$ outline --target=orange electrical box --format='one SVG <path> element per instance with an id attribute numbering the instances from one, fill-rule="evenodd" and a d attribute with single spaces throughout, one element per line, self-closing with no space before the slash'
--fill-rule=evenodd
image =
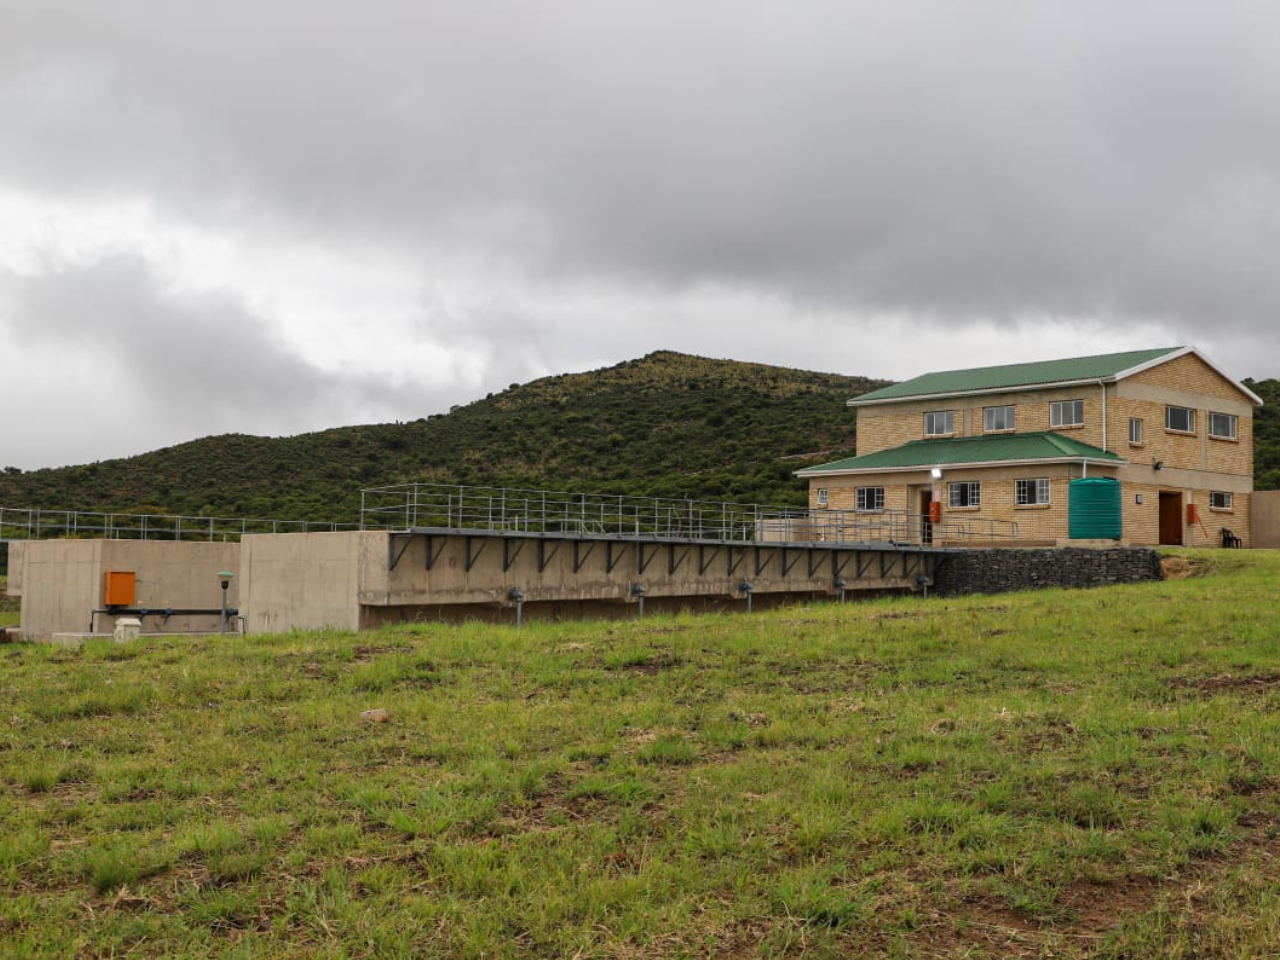
<path id="1" fill-rule="evenodd" d="M 929 520 L 935 523 L 941 521 L 941 505 L 940 501 L 934 500 L 929 503 Z"/>
<path id="2" fill-rule="evenodd" d="M 106 606 L 132 606 L 136 599 L 136 573 L 131 571 L 108 571 L 105 575 L 105 596 L 104 601 Z"/>
<path id="3" fill-rule="evenodd" d="M 1187 524 L 1195 524 L 1200 523 L 1200 517 L 1197 504 L 1193 503 L 1189 503 L 1187 506 Z"/>

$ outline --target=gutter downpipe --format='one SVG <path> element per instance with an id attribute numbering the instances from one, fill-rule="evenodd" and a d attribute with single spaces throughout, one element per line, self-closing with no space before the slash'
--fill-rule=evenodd
<path id="1" fill-rule="evenodd" d="M 1109 452 L 1108 441 L 1107 395 L 1106 382 L 1100 379 L 1098 383 L 1101 388 L 1102 394 L 1102 448 L 1104 452 Z"/>

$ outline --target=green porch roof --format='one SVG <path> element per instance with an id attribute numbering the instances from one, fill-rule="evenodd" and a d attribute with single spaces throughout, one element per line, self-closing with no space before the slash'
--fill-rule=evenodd
<path id="1" fill-rule="evenodd" d="M 1054 432 L 1041 432 L 911 441 L 901 446 L 802 469 L 796 475 L 802 477 L 821 474 L 954 466 L 1087 460 L 1106 464 L 1123 465 L 1129 462 L 1118 455 Z"/>
<path id="2" fill-rule="evenodd" d="M 1060 383 L 1116 379 L 1121 375 L 1187 352 L 1186 347 L 1172 347 L 1045 361 L 959 370 L 932 372 L 867 393 L 850 401 L 850 406 L 919 397 L 940 396 L 1000 390 Z"/>

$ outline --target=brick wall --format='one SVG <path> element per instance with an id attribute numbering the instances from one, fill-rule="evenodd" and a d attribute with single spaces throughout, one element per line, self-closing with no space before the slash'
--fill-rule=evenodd
<path id="1" fill-rule="evenodd" d="M 1160 555 L 1155 549 L 1119 548 L 1101 550 L 1066 548 L 1062 549 L 979 550 L 960 550 L 942 555 L 935 568 L 933 590 L 940 595 L 949 596 L 980 593 L 987 594 L 1048 587 L 1082 588 L 1122 583 L 1157 581 L 1161 579 Z"/>
<path id="2" fill-rule="evenodd" d="M 1197 394 L 1203 396 L 1235 401 L 1243 399 L 1238 387 L 1196 356 L 1186 355 L 1130 377 L 1133 382 L 1166 389 Z"/>

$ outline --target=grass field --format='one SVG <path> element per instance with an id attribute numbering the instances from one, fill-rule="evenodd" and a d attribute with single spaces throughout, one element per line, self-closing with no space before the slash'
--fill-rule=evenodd
<path id="1" fill-rule="evenodd" d="M 1274 957 L 1280 928 L 1280 555 L 1220 551 L 1190 555 L 1194 576 L 1157 584 L 947 600 L 917 598 L 795 608 L 750 616 L 650 618 L 643 621 L 454 627 L 426 625 L 358 635 L 322 633 L 84 647 L 0 646 L 0 955 L 7 957 L 1106 957 Z M 361 719 L 373 708 L 389 711 L 385 723 Z"/>
<path id="2" fill-rule="evenodd" d="M 11 598 L 7 596 L 7 580 L 6 576 L 0 576 L 0 628 L 19 625 L 20 616 L 20 603 L 18 598 Z"/>

